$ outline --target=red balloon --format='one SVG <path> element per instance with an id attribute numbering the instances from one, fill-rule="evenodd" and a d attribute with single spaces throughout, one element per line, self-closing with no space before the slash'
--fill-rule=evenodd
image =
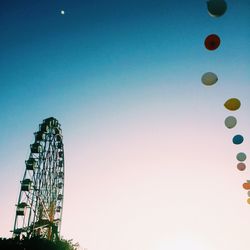
<path id="1" fill-rule="evenodd" d="M 204 43 L 206 48 L 209 50 L 214 50 L 218 48 L 220 44 L 220 40 L 219 36 L 216 35 L 216 34 L 212 34 L 208 36 L 207 36 Z"/>

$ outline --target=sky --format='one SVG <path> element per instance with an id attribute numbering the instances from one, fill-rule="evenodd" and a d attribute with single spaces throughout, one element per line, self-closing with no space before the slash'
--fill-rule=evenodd
<path id="1" fill-rule="evenodd" d="M 8 1 L 0 2 L 0 117 L 1 129 L 0 152 L 0 189 L 2 193 L 0 203 L 0 237 L 10 237 L 14 222 L 15 208 L 20 189 L 20 184 L 25 168 L 25 162 L 29 155 L 29 146 L 34 140 L 34 135 L 43 119 L 52 116 L 57 118 L 62 125 L 65 154 L 65 189 L 62 228 L 62 236 L 80 243 L 81 247 L 90 250 L 178 250 L 182 249 L 193 250 L 249 250 L 250 207 L 247 203 L 247 192 L 241 186 L 250 176 L 248 158 L 245 162 L 248 168 L 242 172 L 237 170 L 236 153 L 241 152 L 250 153 L 250 115 L 250 48 L 250 4 L 248 0 L 237 1 L 227 0 L 228 10 L 221 18 L 213 18 L 207 13 L 206 1 L 132 0 L 96 0 Z M 204 39 L 210 34 L 217 34 L 221 39 L 221 46 L 216 51 L 208 51 L 204 46 Z M 208 71 L 218 74 L 218 82 L 210 87 L 202 85 L 201 76 Z M 232 112 L 225 109 L 224 102 L 231 97 L 241 99 L 241 109 Z M 237 117 L 238 125 L 230 130 L 225 127 L 224 120 L 229 114 Z M 237 134 L 242 134 L 246 140 L 240 145 L 234 145 L 231 138 Z"/>

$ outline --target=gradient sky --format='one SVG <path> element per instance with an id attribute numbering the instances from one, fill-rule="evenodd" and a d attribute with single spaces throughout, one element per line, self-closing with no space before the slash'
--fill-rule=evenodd
<path id="1" fill-rule="evenodd" d="M 240 173 L 236 168 L 236 153 L 243 151 L 250 156 L 250 97 L 250 0 L 228 1 L 228 10 L 222 18 L 214 19 L 207 14 L 206 1 L 132 0 L 95 0 L 33 1 L 5 0 L 0 3 L 0 117 L 1 129 L 0 152 L 0 189 L 2 193 L 0 203 L 0 237 L 9 237 L 14 223 L 15 208 L 20 188 L 20 183 L 25 167 L 24 163 L 29 155 L 29 146 L 34 140 L 33 134 L 42 120 L 53 115 L 61 122 L 64 137 L 66 169 L 64 209 L 61 234 L 68 239 L 72 238 L 80 243 L 81 247 L 90 250 L 200 250 L 248 250 L 250 243 L 250 207 L 247 203 L 247 193 L 242 187 L 242 183 L 250 177 L 249 169 Z M 242 103 L 241 110 L 233 112 L 239 121 L 237 127 L 231 130 L 225 128 L 224 119 L 233 113 L 223 107 L 224 102 L 231 97 L 238 97 Z M 221 38 L 221 46 L 215 51 L 206 50 L 203 44 L 205 37 L 212 33 L 218 34 Z M 216 85 L 209 87 L 202 85 L 200 78 L 207 71 L 215 72 L 220 77 Z M 240 132 L 246 138 L 242 145 L 232 145 L 231 138 Z M 65 15 L 59 14 L 63 8 Z"/>

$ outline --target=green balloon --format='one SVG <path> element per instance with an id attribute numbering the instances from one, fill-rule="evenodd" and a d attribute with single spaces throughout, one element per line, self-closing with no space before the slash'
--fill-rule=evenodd
<path id="1" fill-rule="evenodd" d="M 227 5 L 225 1 L 223 0 L 211 0 L 207 2 L 207 6 L 209 14 L 213 17 L 219 17 L 223 15 L 226 11 L 227 9 Z"/>
<path id="2" fill-rule="evenodd" d="M 236 157 L 238 161 L 242 162 L 246 160 L 247 157 L 245 153 L 241 152 L 239 153 L 238 153 Z"/>

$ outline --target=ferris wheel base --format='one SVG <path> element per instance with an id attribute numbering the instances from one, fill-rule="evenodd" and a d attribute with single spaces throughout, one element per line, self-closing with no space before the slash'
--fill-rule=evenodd
<path id="1" fill-rule="evenodd" d="M 58 227 L 58 225 L 54 223 L 46 223 L 46 220 L 44 220 L 40 222 L 44 224 L 36 225 L 31 228 L 18 228 L 13 231 L 13 238 L 20 238 L 18 239 L 26 238 L 30 238 L 37 237 L 46 238 L 50 240 L 59 240 Z M 48 231 L 47 232 L 47 234 L 44 234 L 44 230 Z"/>

